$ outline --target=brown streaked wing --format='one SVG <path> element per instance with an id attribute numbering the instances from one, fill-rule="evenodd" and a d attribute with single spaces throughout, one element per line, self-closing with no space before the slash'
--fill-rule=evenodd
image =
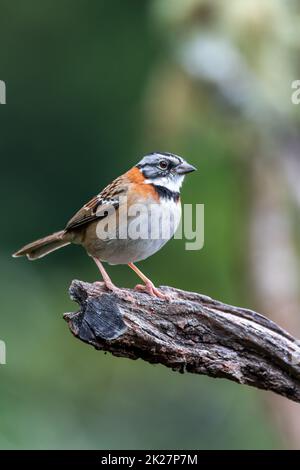
<path id="1" fill-rule="evenodd" d="M 102 192 L 93 198 L 87 203 L 71 218 L 66 227 L 65 230 L 68 231 L 78 228 L 88 223 L 105 218 L 112 210 L 116 210 L 119 206 L 119 202 L 118 197 L 126 192 L 127 187 L 122 180 L 122 177 L 119 177 L 106 187 L 104 189 Z"/>

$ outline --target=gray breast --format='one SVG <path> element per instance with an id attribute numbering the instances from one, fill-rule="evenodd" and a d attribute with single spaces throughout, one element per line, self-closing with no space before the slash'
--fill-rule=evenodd
<path id="1" fill-rule="evenodd" d="M 154 203 L 141 206 L 136 205 L 135 212 L 129 210 L 128 222 L 125 226 L 121 219 L 121 228 L 118 227 L 118 222 L 104 220 L 91 225 L 88 229 L 90 233 L 85 238 L 89 243 L 85 242 L 84 245 L 90 255 L 98 258 L 111 264 L 127 264 L 130 262 L 136 262 L 147 258 L 159 250 L 174 234 L 179 224 L 181 215 L 181 206 L 179 202 L 162 199 L 160 204 Z"/>

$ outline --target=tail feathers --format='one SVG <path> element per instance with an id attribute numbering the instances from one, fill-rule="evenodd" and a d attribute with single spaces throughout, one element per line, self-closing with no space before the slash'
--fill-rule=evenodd
<path id="1" fill-rule="evenodd" d="M 64 238 L 65 231 L 63 230 L 33 242 L 25 246 L 15 253 L 14 252 L 13 257 L 18 257 L 26 255 L 29 260 L 33 260 L 36 259 L 41 258 L 52 252 L 71 243 Z"/>

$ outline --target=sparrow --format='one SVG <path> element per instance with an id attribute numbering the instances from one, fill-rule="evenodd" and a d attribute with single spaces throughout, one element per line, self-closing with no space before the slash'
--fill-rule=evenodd
<path id="1" fill-rule="evenodd" d="M 63 230 L 59 231 L 26 245 L 16 252 L 12 257 L 18 257 L 26 255 L 29 260 L 39 259 L 54 251 L 72 243 L 82 245 L 89 256 L 93 258 L 100 271 L 105 285 L 108 290 L 115 291 L 119 290 L 112 282 L 102 263 L 106 262 L 110 264 L 127 264 L 143 281 L 145 285 L 137 285 L 136 288 L 154 296 L 164 299 L 168 297 L 156 288 L 151 280 L 144 275 L 134 263 L 146 259 L 161 249 L 174 234 L 179 224 L 181 216 L 181 210 L 180 191 L 185 175 L 197 169 L 188 163 L 181 157 L 172 153 L 160 152 L 154 152 L 145 156 L 131 169 L 117 178 L 86 204 L 72 217 Z"/>

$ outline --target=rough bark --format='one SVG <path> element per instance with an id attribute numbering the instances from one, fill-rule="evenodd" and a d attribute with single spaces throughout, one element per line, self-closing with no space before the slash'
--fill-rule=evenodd
<path id="1" fill-rule="evenodd" d="M 267 318 L 253 311 L 225 304 L 200 294 L 167 287 L 160 288 L 170 295 L 172 300 L 166 301 L 150 297 L 146 294 L 122 288 L 118 293 L 110 293 L 99 283 L 91 284 L 76 280 L 70 286 L 70 297 L 80 305 L 80 310 L 75 313 L 66 313 L 64 317 L 72 333 L 76 337 L 100 350 L 111 352 L 113 355 L 132 359 L 140 358 L 151 363 L 160 363 L 176 371 L 203 374 L 213 377 L 224 378 L 240 383 L 271 391 L 300 403 L 300 343 L 283 329 Z"/>

